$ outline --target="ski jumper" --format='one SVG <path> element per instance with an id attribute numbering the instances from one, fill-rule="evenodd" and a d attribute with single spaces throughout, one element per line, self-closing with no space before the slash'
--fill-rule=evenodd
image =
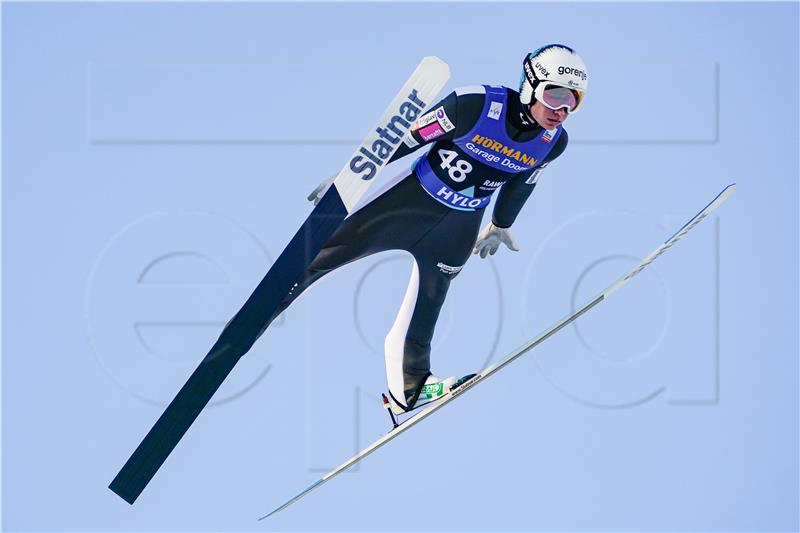
<path id="1" fill-rule="evenodd" d="M 327 273 L 358 259 L 386 250 L 405 250 L 414 258 L 411 277 L 399 314 L 385 341 L 385 351 L 388 387 L 395 401 L 409 408 L 413 406 L 430 371 L 430 347 L 436 323 L 450 285 L 468 259 L 476 240 L 483 213 L 494 191 L 500 189 L 492 216 L 495 226 L 510 227 L 532 191 L 541 169 L 564 151 L 568 136 L 560 126 L 548 132 L 525 117 L 517 92 L 504 87 L 474 86 L 455 90 L 419 119 L 392 159 L 397 159 L 431 143 L 431 149 L 403 173 L 383 187 L 383 191 L 348 217 L 307 269 L 264 329 L 308 287 Z"/>

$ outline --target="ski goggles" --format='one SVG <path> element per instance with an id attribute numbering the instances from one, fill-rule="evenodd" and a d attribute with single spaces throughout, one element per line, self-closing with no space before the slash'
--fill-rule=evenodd
<path id="1" fill-rule="evenodd" d="M 583 91 L 545 82 L 540 82 L 537 86 L 534 95 L 535 99 L 547 107 L 553 110 L 557 110 L 563 107 L 570 113 L 577 111 L 583 99 Z"/>

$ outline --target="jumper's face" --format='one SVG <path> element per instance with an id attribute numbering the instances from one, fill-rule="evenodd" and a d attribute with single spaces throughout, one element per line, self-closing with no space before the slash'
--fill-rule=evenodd
<path id="1" fill-rule="evenodd" d="M 552 130 L 565 121 L 568 116 L 567 110 L 563 107 L 557 110 L 554 110 L 547 107 L 539 101 L 534 101 L 536 102 L 528 107 L 531 115 L 536 121 L 541 126 L 548 130 Z"/>

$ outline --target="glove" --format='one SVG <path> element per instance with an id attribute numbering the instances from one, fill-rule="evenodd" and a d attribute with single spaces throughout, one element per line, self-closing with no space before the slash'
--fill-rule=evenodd
<path id="1" fill-rule="evenodd" d="M 336 178 L 336 174 L 324 180 L 308 195 L 307 199 L 313 202 L 315 206 L 318 204 L 321 199 L 325 194 Z"/>
<path id="2" fill-rule="evenodd" d="M 510 228 L 499 228 L 490 222 L 481 232 L 478 237 L 472 254 L 480 254 L 480 258 L 484 258 L 488 255 L 494 255 L 501 243 L 505 244 L 510 250 L 519 251 L 518 247 L 511 234 Z"/>

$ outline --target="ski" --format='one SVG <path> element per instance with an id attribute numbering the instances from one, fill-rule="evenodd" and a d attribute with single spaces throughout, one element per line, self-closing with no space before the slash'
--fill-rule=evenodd
<path id="1" fill-rule="evenodd" d="M 302 274 L 349 213 L 353 211 L 376 175 L 391 157 L 414 122 L 432 102 L 449 78 L 449 65 L 437 57 L 431 56 L 423 59 L 386 109 L 376 125 L 353 154 L 327 191 L 242 307 L 222 332 L 217 341 L 136 449 L 108 487 L 127 502 L 133 504 L 239 360 L 258 337 L 262 328 Z"/>
<path id="2" fill-rule="evenodd" d="M 285 503 L 268 514 L 258 518 L 262 520 L 285 509 L 335 476 L 342 472 L 446 405 L 474 386 L 483 381 L 547 339 L 610 296 L 677 242 L 728 198 L 735 189 L 735 182 L 722 190 L 712 201 L 662 244 L 627 273 L 585 304 L 497 362 L 489 366 L 479 373 L 461 379 L 444 397 L 398 424 L 392 416 L 393 427 L 391 431 L 374 442 Z"/>

